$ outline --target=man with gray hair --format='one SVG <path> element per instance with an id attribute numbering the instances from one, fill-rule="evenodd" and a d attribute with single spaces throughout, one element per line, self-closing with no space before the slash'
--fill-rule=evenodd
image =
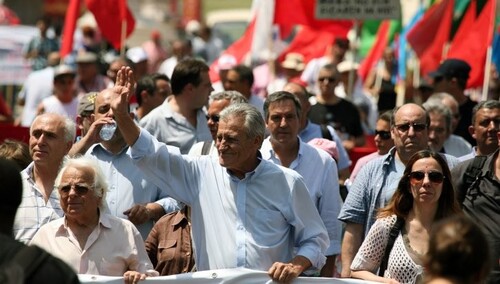
<path id="1" fill-rule="evenodd" d="M 500 102 L 495 100 L 487 100 L 479 103 L 473 108 L 472 119 L 472 125 L 469 126 L 469 131 L 477 143 L 477 147 L 475 145 L 470 153 L 459 158 L 462 161 L 474 158 L 476 156 L 482 156 L 491 154 L 497 150 L 499 144 L 497 136 L 497 133 L 500 129 Z"/>
<path id="2" fill-rule="evenodd" d="M 210 155 L 217 158 L 218 154 L 217 149 L 215 145 L 216 137 L 220 115 L 219 115 L 222 110 L 228 106 L 237 103 L 248 103 L 247 99 L 243 95 L 237 91 L 221 91 L 223 92 L 214 93 L 210 95 L 209 100 L 209 105 L 207 113 L 207 125 L 210 131 L 213 141 L 205 141 L 196 143 L 189 151 L 189 155 L 199 156 L 202 155 Z"/>
<path id="3" fill-rule="evenodd" d="M 430 118 L 430 124 L 428 130 L 428 145 L 433 151 L 440 152 L 448 153 L 447 149 L 443 147 L 445 140 L 450 136 L 451 132 L 451 111 L 445 106 L 441 104 L 431 102 L 427 102 L 422 105 L 426 110 Z"/>
<path id="4" fill-rule="evenodd" d="M 23 181 L 23 198 L 16 215 L 13 231 L 16 239 L 27 244 L 42 225 L 63 216 L 63 212 L 60 205 L 57 191 L 54 191 L 54 183 L 59 170 L 60 166 L 68 152 L 71 148 L 76 135 L 76 127 L 74 122 L 68 118 L 58 114 L 50 113 L 46 113 L 36 117 L 30 129 L 29 148 L 33 161 L 28 167 L 21 172 Z"/>
<path id="5" fill-rule="evenodd" d="M 265 136 L 265 124 L 260 112 L 254 107 L 248 104 L 234 104 L 221 111 L 217 135 L 218 161 L 209 157 L 193 157 L 182 155 L 175 148 L 159 142 L 146 131 L 140 129 L 128 114 L 127 105 L 130 90 L 133 85 L 132 73 L 129 68 L 121 68 L 117 82 L 113 90 L 115 94 L 111 106 L 116 120 L 130 149 L 130 154 L 135 162 L 148 178 L 161 187 L 165 188 L 171 196 L 191 207 L 192 235 L 195 246 L 196 264 L 198 270 L 219 269 L 241 267 L 268 271 L 269 276 L 275 281 L 288 282 L 299 276 L 305 269 L 313 268 L 320 269 L 325 263 L 324 253 L 328 245 L 329 239 L 324 225 L 310 198 L 306 187 L 301 176 L 295 172 L 261 159 L 259 149 Z M 295 254 L 294 245 L 299 245 Z"/>
<path id="6" fill-rule="evenodd" d="M 461 117 L 457 100 L 451 95 L 447 93 L 441 92 L 440 93 L 436 93 L 430 96 L 426 103 L 438 104 L 443 105 L 449 108 L 451 112 L 451 125 L 450 134 L 445 141 L 443 146 L 447 154 L 449 154 L 456 157 L 460 157 L 466 154 L 470 153 L 472 145 L 463 137 L 453 134 L 458 124 Z"/>

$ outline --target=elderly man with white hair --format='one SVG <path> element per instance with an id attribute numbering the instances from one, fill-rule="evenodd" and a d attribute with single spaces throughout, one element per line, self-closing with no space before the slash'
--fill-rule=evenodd
<path id="1" fill-rule="evenodd" d="M 56 179 L 55 186 L 58 191 L 65 216 L 42 226 L 33 239 L 31 243 L 39 246 L 66 262 L 78 273 L 114 276 L 124 276 L 125 283 L 135 283 L 149 276 L 158 276 L 151 263 L 145 250 L 145 245 L 139 232 L 131 222 L 105 213 L 107 184 L 98 164 L 94 159 L 84 156 L 76 158 L 68 159 L 64 164 Z"/>

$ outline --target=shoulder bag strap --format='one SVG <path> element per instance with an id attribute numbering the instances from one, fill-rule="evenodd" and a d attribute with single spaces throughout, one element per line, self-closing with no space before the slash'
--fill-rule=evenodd
<path id="1" fill-rule="evenodd" d="M 398 216 L 396 222 L 392 227 L 390 231 L 389 238 L 387 245 L 385 249 L 384 255 L 381 262 L 378 275 L 383 277 L 384 273 L 386 269 L 387 268 L 389 255 L 393 247 L 395 240 L 404 224 L 404 219 Z"/>

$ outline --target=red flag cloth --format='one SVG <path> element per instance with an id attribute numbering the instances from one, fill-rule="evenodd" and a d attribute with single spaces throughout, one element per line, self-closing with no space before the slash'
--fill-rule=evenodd
<path id="1" fill-rule="evenodd" d="M 481 87 L 484 79 L 484 71 L 488 46 L 491 46 L 493 39 L 493 32 L 495 21 L 496 0 L 488 0 L 484 6 L 480 14 L 472 25 L 470 25 L 467 33 L 461 38 L 457 40 L 455 38 L 452 43 L 447 55 L 448 58 L 456 58 L 464 60 L 472 67 L 467 85 L 467 88 L 476 87 Z"/>
<path id="2" fill-rule="evenodd" d="M 292 52 L 302 54 L 304 57 L 304 62 L 306 63 L 310 61 L 311 59 L 321 57 L 324 55 L 327 48 L 334 41 L 335 35 L 329 32 L 319 31 L 307 26 L 302 26 L 301 28 L 287 48 L 282 52 L 278 59 L 279 62 L 283 61 L 286 55 L 287 54 Z"/>
<path id="3" fill-rule="evenodd" d="M 221 56 L 227 54 L 234 56 L 234 57 L 238 63 L 242 62 L 244 59 L 246 54 L 250 51 L 252 43 L 255 27 L 256 18 L 254 18 L 249 24 L 242 37 L 229 46 Z M 211 81 L 215 82 L 219 81 L 218 68 L 218 59 L 211 64 L 209 74 Z"/>
<path id="4" fill-rule="evenodd" d="M 435 4 L 429 9 L 415 26 L 407 35 L 407 40 L 419 58 L 421 73 L 424 76 L 438 67 L 443 57 L 443 51 L 445 46 L 449 39 L 452 21 L 454 5 L 454 0 L 444 0 L 439 3 Z"/>
<path id="5" fill-rule="evenodd" d="M 85 0 L 86 6 L 93 14 L 103 37 L 117 50 L 121 48 L 121 29 L 124 19 L 127 25 L 126 32 L 126 38 L 133 32 L 135 25 L 135 20 L 127 5 L 126 0 Z M 126 14 L 125 19 L 121 15 Z"/>
<path id="6" fill-rule="evenodd" d="M 361 63 L 358 69 L 358 74 L 364 81 L 368 75 L 370 71 L 377 63 L 380 58 L 381 58 L 385 48 L 388 46 L 389 40 L 390 24 L 391 24 L 390 20 L 384 20 L 379 26 L 374 44 L 365 58 Z"/>
<path id="7" fill-rule="evenodd" d="M 73 38 L 77 20 L 79 16 L 80 4 L 80 0 L 70 0 L 65 18 L 64 28 L 63 32 L 62 43 L 60 54 L 61 58 L 63 58 L 67 55 L 70 54 L 73 48 Z"/>
<path id="8" fill-rule="evenodd" d="M 470 30 L 470 28 L 474 23 L 476 19 L 477 0 L 471 0 L 470 4 L 463 16 L 459 26 L 454 36 L 452 43 L 461 41 L 465 39 L 467 35 Z"/>
<path id="9" fill-rule="evenodd" d="M 311 27 L 312 28 L 319 31 L 327 31 L 337 36 L 344 37 L 346 36 L 348 31 L 353 27 L 353 20 L 319 20 L 315 19 L 315 9 L 316 1 L 292 0 L 275 0 L 275 8 L 274 23 L 280 25 L 280 30 L 285 31 L 290 31 L 293 26 L 298 24 Z M 284 31 L 282 34 L 286 35 Z"/>

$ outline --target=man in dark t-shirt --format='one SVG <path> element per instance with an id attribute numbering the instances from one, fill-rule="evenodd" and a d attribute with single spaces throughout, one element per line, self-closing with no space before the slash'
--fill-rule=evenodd
<path id="1" fill-rule="evenodd" d="M 340 79 L 340 75 L 334 64 L 327 64 L 320 69 L 318 77 L 318 84 L 320 92 L 316 97 L 316 104 L 313 104 L 309 113 L 309 117 L 312 122 L 319 124 L 329 124 L 333 126 L 343 141 L 343 145 L 348 151 L 353 148 L 359 146 L 363 146 L 365 142 L 363 130 L 361 124 L 360 115 L 356 106 L 352 103 L 342 98 L 338 97 L 335 93 L 335 89 Z"/>

